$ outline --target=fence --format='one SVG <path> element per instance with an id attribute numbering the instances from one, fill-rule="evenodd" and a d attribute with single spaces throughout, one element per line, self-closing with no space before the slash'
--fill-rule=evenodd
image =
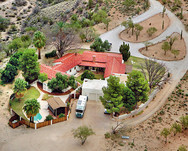
<path id="1" fill-rule="evenodd" d="M 57 123 L 64 121 L 68 120 L 67 119 L 67 117 L 65 117 L 54 119 L 50 121 L 46 121 L 38 123 L 32 123 L 26 120 L 21 118 L 21 120 L 19 120 L 19 116 L 18 115 L 14 115 L 14 116 L 10 118 L 9 123 L 9 125 L 13 128 L 15 128 L 21 125 L 25 124 L 27 126 L 35 129 L 43 127 Z M 14 120 L 15 122 L 15 123 L 13 122 Z"/>
<path id="2" fill-rule="evenodd" d="M 155 89 L 151 94 L 149 97 L 148 101 L 143 104 L 139 106 L 139 108 L 132 111 L 130 111 L 132 112 L 128 114 L 124 114 L 119 116 L 118 119 L 122 119 L 129 118 L 130 117 L 138 114 L 145 109 L 148 105 L 154 98 L 159 91 L 159 89 Z"/>

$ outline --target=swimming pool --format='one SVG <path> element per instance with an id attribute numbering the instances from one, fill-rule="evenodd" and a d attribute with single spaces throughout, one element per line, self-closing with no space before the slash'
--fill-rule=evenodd
<path id="1" fill-rule="evenodd" d="M 42 119 L 42 117 L 40 113 L 39 113 L 35 116 L 34 117 L 34 121 L 37 121 Z"/>

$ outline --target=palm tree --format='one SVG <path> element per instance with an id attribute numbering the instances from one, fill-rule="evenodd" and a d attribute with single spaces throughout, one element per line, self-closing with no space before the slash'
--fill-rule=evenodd
<path id="1" fill-rule="evenodd" d="M 45 46 L 46 39 L 43 33 L 39 31 L 37 31 L 34 33 L 33 42 L 34 46 L 38 49 L 38 59 L 41 59 L 41 55 L 40 52 L 41 48 Z"/>
<path id="2" fill-rule="evenodd" d="M 168 42 L 164 42 L 162 45 L 162 49 L 164 50 L 165 53 L 163 54 L 166 55 L 166 53 L 170 48 L 170 46 Z"/>
<path id="3" fill-rule="evenodd" d="M 30 100 L 25 101 L 23 109 L 26 113 L 28 118 L 30 118 L 30 122 L 33 122 L 34 120 L 33 116 L 34 117 L 38 112 L 39 114 L 40 104 L 36 99 L 32 99 Z"/>

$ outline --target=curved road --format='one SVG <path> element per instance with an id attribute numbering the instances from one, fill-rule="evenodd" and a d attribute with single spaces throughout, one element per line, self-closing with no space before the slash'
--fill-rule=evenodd
<path id="1" fill-rule="evenodd" d="M 170 85 L 167 85 L 164 90 L 163 89 L 159 96 L 158 94 L 154 102 L 150 103 L 148 107 L 144 112 L 144 113 L 132 119 L 125 119 L 125 123 L 128 125 L 133 125 L 138 124 L 142 122 L 154 114 L 164 103 L 179 81 L 181 79 L 188 69 L 188 34 L 185 30 L 184 26 L 180 20 L 172 13 L 167 9 L 166 12 L 171 21 L 170 25 L 162 34 L 155 38 L 149 41 L 153 43 L 154 44 L 162 41 L 166 39 L 166 37 L 171 35 L 173 32 L 181 33 L 181 29 L 183 32 L 183 37 L 185 41 L 186 47 L 186 56 L 183 60 L 177 61 L 165 61 L 157 60 L 157 62 L 163 62 L 166 66 L 168 69 L 171 74 L 172 72 L 172 77 Z M 148 58 L 140 53 L 138 50 L 143 47 L 145 47 L 143 43 L 133 43 L 124 41 L 119 38 L 119 33 L 125 29 L 124 27 L 120 25 L 112 30 L 100 36 L 102 40 L 108 40 L 111 44 L 112 42 L 112 47 L 111 51 L 114 52 L 119 53 L 119 49 L 120 45 L 124 42 L 130 45 L 131 56 L 132 55 L 138 57 L 144 58 Z M 139 16 L 133 17 L 133 21 L 134 23 L 138 23 L 143 21 L 163 11 L 163 5 L 161 5 L 158 1 L 154 0 L 150 0 L 151 5 L 149 10 Z"/>
<path id="2" fill-rule="evenodd" d="M 76 119 L 74 115 L 74 111 L 75 105 L 73 106 L 71 118 L 68 121 L 56 124 L 36 130 L 23 128 L 22 126 L 15 129 L 14 130 L 6 125 L 4 130 L 1 134 L 0 145 L 0 151 L 16 151 L 21 150 L 34 151 L 43 151 L 41 150 L 49 151 L 53 150 L 62 151 L 66 150 L 91 151 L 98 151 L 105 150 L 105 146 L 104 133 L 110 130 L 111 126 L 116 124 L 112 121 L 103 114 L 103 107 L 100 102 L 88 102 L 88 104 L 85 116 L 83 119 Z M 134 125 L 144 121 L 152 115 L 164 104 L 166 99 L 171 92 L 184 74 L 188 68 L 188 58 L 187 54 L 184 60 L 178 61 L 163 61 L 169 69 L 172 74 L 173 74 L 171 84 L 167 84 L 166 88 L 164 88 L 160 95 L 157 95 L 157 99 L 149 104 L 149 106 L 144 112 L 144 113 L 132 119 L 126 119 L 124 124 Z M 171 20 L 171 24 L 167 30 L 159 36 L 150 41 L 154 43 L 159 42 L 163 40 L 174 32 L 180 33 L 181 30 L 183 30 L 183 37 L 185 41 L 186 45 L 188 45 L 188 34 L 186 33 L 183 25 L 176 16 L 167 10 L 166 12 Z M 92 136 L 87 140 L 85 145 L 81 146 L 77 140 L 73 139 L 71 132 L 72 128 L 77 128 L 78 126 L 85 124 L 90 125 L 96 133 L 96 135 Z M 119 47 L 123 41 L 119 37 L 119 33 L 125 29 L 121 26 L 118 27 L 100 36 L 104 40 L 106 39 L 113 43 L 112 48 L 112 52 L 119 52 Z M 160 3 L 154 0 L 150 0 L 151 6 L 149 10 L 141 15 L 132 19 L 136 23 L 137 23 L 146 19 L 162 11 L 163 7 Z M 130 45 L 132 55 L 135 56 L 144 58 L 146 57 L 139 53 L 138 49 L 145 46 L 141 43 L 133 44 L 135 43 L 129 43 Z"/>

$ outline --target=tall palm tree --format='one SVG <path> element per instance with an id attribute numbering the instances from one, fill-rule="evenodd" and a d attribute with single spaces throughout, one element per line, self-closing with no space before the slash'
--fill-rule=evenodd
<path id="1" fill-rule="evenodd" d="M 33 122 L 34 120 L 33 116 L 34 117 L 38 112 L 39 114 L 40 104 L 36 99 L 33 99 L 25 101 L 24 106 L 23 108 L 26 113 L 28 118 L 30 118 L 30 122 Z"/>
<path id="2" fill-rule="evenodd" d="M 38 59 L 41 59 L 41 55 L 40 52 L 41 48 L 45 46 L 46 40 L 46 38 L 42 32 L 38 31 L 37 30 L 34 34 L 33 41 L 34 46 L 38 49 Z"/>

